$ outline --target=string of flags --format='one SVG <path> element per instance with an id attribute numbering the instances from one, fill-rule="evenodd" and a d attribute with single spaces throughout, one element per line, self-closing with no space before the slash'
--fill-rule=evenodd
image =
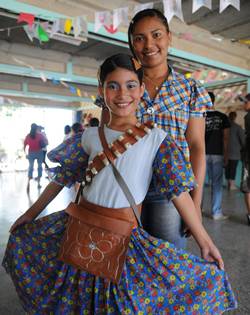
<path id="1" fill-rule="evenodd" d="M 42 42 L 47 42 L 51 38 L 57 34 L 70 34 L 74 38 L 87 38 L 88 33 L 87 18 L 86 16 L 78 16 L 73 18 L 57 19 L 51 22 L 40 22 L 38 17 L 32 14 L 21 12 L 18 17 L 17 23 L 25 22 L 28 25 L 22 26 L 7 27 L 0 30 L 1 31 L 7 30 L 8 34 L 10 33 L 11 29 L 23 27 L 28 37 L 31 41 L 35 38 L 38 38 Z M 129 7 L 120 7 L 122 8 L 117 8 L 111 11 L 99 11 L 95 12 L 95 18 L 94 29 L 97 33 L 102 27 L 106 29 L 106 31 L 112 34 L 118 32 L 118 27 L 122 24 L 126 26 L 129 24 Z M 136 5 L 133 7 L 131 16 L 133 16 L 139 11 L 149 8 L 153 8 L 156 3 L 162 3 L 164 14 L 168 20 L 169 23 L 174 16 L 175 16 L 184 22 L 182 7 L 182 0 L 163 0 L 159 1 L 150 2 Z M 221 13 L 230 5 L 239 11 L 240 9 L 240 0 L 220 0 L 219 7 L 219 13 Z M 212 10 L 212 0 L 193 0 L 192 5 L 192 13 L 198 11 L 202 6 Z"/>

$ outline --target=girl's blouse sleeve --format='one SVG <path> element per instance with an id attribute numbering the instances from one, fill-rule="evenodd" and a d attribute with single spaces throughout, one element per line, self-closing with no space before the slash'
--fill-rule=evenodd
<path id="1" fill-rule="evenodd" d="M 172 139 L 170 137 L 166 137 L 160 146 L 156 155 L 155 159 L 153 163 L 153 174 L 152 183 L 155 189 L 158 194 L 163 195 L 169 200 L 171 200 L 180 195 L 182 192 L 187 191 L 194 189 L 196 185 L 194 180 L 194 176 L 192 170 L 191 165 L 186 159 L 183 154 Z"/>
<path id="2" fill-rule="evenodd" d="M 208 110 L 212 107 L 212 103 L 209 95 L 205 88 L 198 82 L 193 79 L 190 79 L 191 92 L 190 99 L 190 116 L 195 117 L 204 117 L 206 114 L 207 110 Z"/>
<path id="3" fill-rule="evenodd" d="M 84 176 L 86 168 L 88 164 L 88 155 L 84 150 L 81 143 L 81 138 L 82 134 L 77 134 L 69 138 L 62 143 L 54 149 L 50 151 L 47 155 L 50 161 L 55 162 L 61 165 L 56 167 L 49 169 L 49 176 L 52 180 L 60 185 L 69 187 L 76 182 L 80 182 L 83 181 Z"/>

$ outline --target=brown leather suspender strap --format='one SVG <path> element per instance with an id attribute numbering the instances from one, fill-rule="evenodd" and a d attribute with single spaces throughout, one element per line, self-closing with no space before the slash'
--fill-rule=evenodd
<path id="1" fill-rule="evenodd" d="M 139 211 L 133 196 L 130 191 L 126 183 L 118 170 L 114 164 L 113 159 L 114 161 L 114 159 L 111 152 L 110 152 L 108 144 L 105 137 L 104 130 L 103 126 L 98 128 L 99 135 L 102 146 L 103 146 L 104 152 L 112 166 L 115 178 L 120 186 L 129 202 L 130 205 L 133 210 L 139 226 L 142 227 Z"/>

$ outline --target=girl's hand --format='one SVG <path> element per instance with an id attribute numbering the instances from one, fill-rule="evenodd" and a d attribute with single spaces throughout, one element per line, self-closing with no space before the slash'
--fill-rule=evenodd
<path id="1" fill-rule="evenodd" d="M 219 269 L 224 270 L 224 263 L 220 253 L 216 246 L 212 243 L 210 244 L 205 246 L 201 248 L 201 254 L 202 258 L 208 261 L 212 262 L 216 262 L 219 268 Z"/>
<path id="2" fill-rule="evenodd" d="M 32 221 L 34 219 L 31 215 L 26 212 L 27 213 L 25 213 L 18 218 L 11 227 L 9 232 L 12 233 L 18 226 L 19 228 L 19 226 Z"/>

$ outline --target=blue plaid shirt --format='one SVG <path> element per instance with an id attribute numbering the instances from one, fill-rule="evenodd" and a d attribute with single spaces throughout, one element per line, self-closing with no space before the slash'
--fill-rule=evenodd
<path id="1" fill-rule="evenodd" d="M 210 98 L 205 88 L 192 78 L 188 79 L 174 71 L 170 66 L 169 69 L 169 75 L 167 80 L 162 85 L 155 98 L 156 99 L 151 100 L 146 89 L 145 91 L 137 112 L 137 117 L 140 122 L 154 121 L 160 129 L 161 128 L 171 135 L 186 157 L 189 161 L 189 151 L 187 142 L 185 137 L 185 133 L 187 128 L 189 117 L 205 117 L 206 112 L 212 105 Z"/>

